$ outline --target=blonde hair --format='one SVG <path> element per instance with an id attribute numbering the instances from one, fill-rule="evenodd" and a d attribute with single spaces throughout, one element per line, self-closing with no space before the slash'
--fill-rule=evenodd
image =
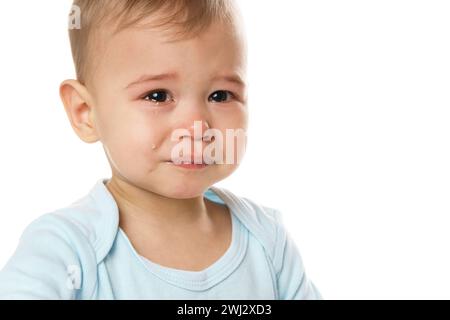
<path id="1" fill-rule="evenodd" d="M 72 8 L 76 7 L 80 14 L 80 28 L 69 28 L 69 36 L 76 73 L 78 80 L 83 83 L 92 71 L 90 70 L 96 43 L 95 36 L 99 30 L 107 26 L 113 26 L 112 34 L 124 29 L 138 24 L 147 17 L 158 14 L 158 19 L 152 22 L 151 27 L 165 27 L 173 32 L 176 38 L 184 38 L 194 36 L 216 21 L 232 22 L 235 11 L 234 0 L 74 0 Z"/>

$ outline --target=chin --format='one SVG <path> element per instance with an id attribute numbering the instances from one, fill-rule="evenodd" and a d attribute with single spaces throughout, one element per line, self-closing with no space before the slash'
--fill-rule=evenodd
<path id="1" fill-rule="evenodd" d="M 166 186 L 167 190 L 164 190 L 164 196 L 171 198 L 178 199 L 186 199 L 193 198 L 201 196 L 204 192 L 211 184 L 204 182 L 187 182 L 180 180 L 179 182 L 171 185 Z"/>

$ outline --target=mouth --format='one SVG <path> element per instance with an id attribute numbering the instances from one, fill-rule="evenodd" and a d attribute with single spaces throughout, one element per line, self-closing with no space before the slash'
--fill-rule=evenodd
<path id="1" fill-rule="evenodd" d="M 185 169 L 203 169 L 208 167 L 211 165 L 204 162 L 200 163 L 188 162 L 190 161 L 186 162 L 176 163 L 172 161 L 166 161 L 166 163 L 170 164 L 177 167 Z"/>

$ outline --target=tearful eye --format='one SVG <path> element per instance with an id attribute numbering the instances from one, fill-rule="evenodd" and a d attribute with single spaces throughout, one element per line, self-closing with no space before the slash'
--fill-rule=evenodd
<path id="1" fill-rule="evenodd" d="M 234 94 L 229 91 L 219 90 L 210 95 L 209 99 L 207 99 L 211 102 L 227 102 L 228 100 L 228 98 L 234 98 Z"/>
<path id="2" fill-rule="evenodd" d="M 163 90 L 158 90 L 148 93 L 145 97 L 144 95 L 144 100 L 156 103 L 162 103 L 169 102 L 173 100 L 171 96 L 167 91 Z"/>

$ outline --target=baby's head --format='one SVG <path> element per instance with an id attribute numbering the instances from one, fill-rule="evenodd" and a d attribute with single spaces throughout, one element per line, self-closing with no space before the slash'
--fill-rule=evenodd
<path id="1" fill-rule="evenodd" d="M 101 141 L 111 166 L 113 179 L 168 197 L 181 199 L 200 196 L 206 188 L 230 175 L 238 167 L 246 146 L 247 115 L 246 70 L 246 47 L 239 14 L 231 0 L 75 0 L 73 4 L 79 8 L 81 21 L 80 28 L 70 29 L 70 38 L 77 76 L 77 80 L 66 80 L 61 84 L 60 93 L 72 126 L 79 137 L 88 144 Z M 175 165 L 181 161 L 194 162 L 198 165 Z"/>

